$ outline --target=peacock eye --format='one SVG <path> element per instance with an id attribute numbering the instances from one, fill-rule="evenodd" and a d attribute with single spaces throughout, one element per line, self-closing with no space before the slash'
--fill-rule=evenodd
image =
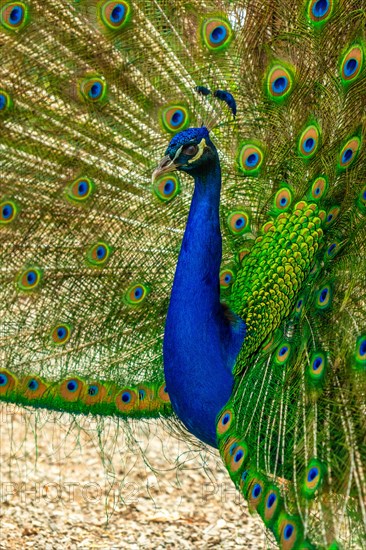
<path id="1" fill-rule="evenodd" d="M 185 155 L 192 156 L 198 153 L 198 146 L 193 144 L 191 144 L 186 146 L 182 149 L 182 153 Z"/>

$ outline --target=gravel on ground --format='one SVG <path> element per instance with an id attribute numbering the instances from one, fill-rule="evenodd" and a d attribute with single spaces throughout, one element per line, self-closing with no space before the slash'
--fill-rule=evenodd
<path id="1" fill-rule="evenodd" d="M 234 549 L 273 549 L 273 543 L 264 532 L 259 517 L 251 515 L 243 499 L 235 489 L 216 452 L 192 451 L 188 446 L 163 432 L 157 421 L 134 431 L 134 437 L 143 453 L 127 444 L 126 438 L 113 420 L 105 421 L 103 426 L 93 420 L 74 418 L 66 414 L 46 414 L 41 411 L 23 411 L 14 406 L 0 406 L 0 548 L 8 550 L 23 548 L 33 548 L 45 550 L 112 549 L 209 549 L 213 548 Z"/>

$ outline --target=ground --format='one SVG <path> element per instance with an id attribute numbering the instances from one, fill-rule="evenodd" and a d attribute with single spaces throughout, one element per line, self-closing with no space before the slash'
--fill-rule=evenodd
<path id="1" fill-rule="evenodd" d="M 0 411 L 0 439 L 1 445 L 0 482 L 1 498 L 0 521 L 0 548 L 8 550 L 23 548 L 33 548 L 49 550 L 68 549 L 181 549 L 187 548 L 269 549 L 274 547 L 264 532 L 259 518 L 249 514 L 246 504 L 237 492 L 215 453 L 190 451 L 185 444 L 163 433 L 160 426 L 154 423 L 133 433 L 151 466 L 143 462 L 140 451 L 128 449 L 126 439 L 117 429 L 115 422 L 107 421 L 103 428 L 91 419 L 74 421 L 67 415 L 54 415 L 21 411 L 16 408 L 2 407 Z M 179 455 L 179 464 L 174 460 Z M 156 476 L 151 467 L 157 470 Z"/>

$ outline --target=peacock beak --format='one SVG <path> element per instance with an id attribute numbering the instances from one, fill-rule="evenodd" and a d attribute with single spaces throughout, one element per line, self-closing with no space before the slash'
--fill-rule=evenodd
<path id="1" fill-rule="evenodd" d="M 157 167 L 154 171 L 152 175 L 152 181 L 154 182 L 157 178 L 166 173 L 168 173 L 176 170 L 179 168 L 179 164 L 175 162 L 175 159 L 172 160 L 169 155 L 166 155 L 161 161 Z"/>

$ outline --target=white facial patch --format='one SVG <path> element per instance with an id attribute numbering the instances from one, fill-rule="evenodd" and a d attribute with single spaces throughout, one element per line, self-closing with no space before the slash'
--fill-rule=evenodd
<path id="1" fill-rule="evenodd" d="M 175 160 L 179 157 L 181 152 L 183 148 L 183 145 L 179 147 L 176 152 L 173 159 L 172 158 L 171 164 L 173 164 Z"/>

